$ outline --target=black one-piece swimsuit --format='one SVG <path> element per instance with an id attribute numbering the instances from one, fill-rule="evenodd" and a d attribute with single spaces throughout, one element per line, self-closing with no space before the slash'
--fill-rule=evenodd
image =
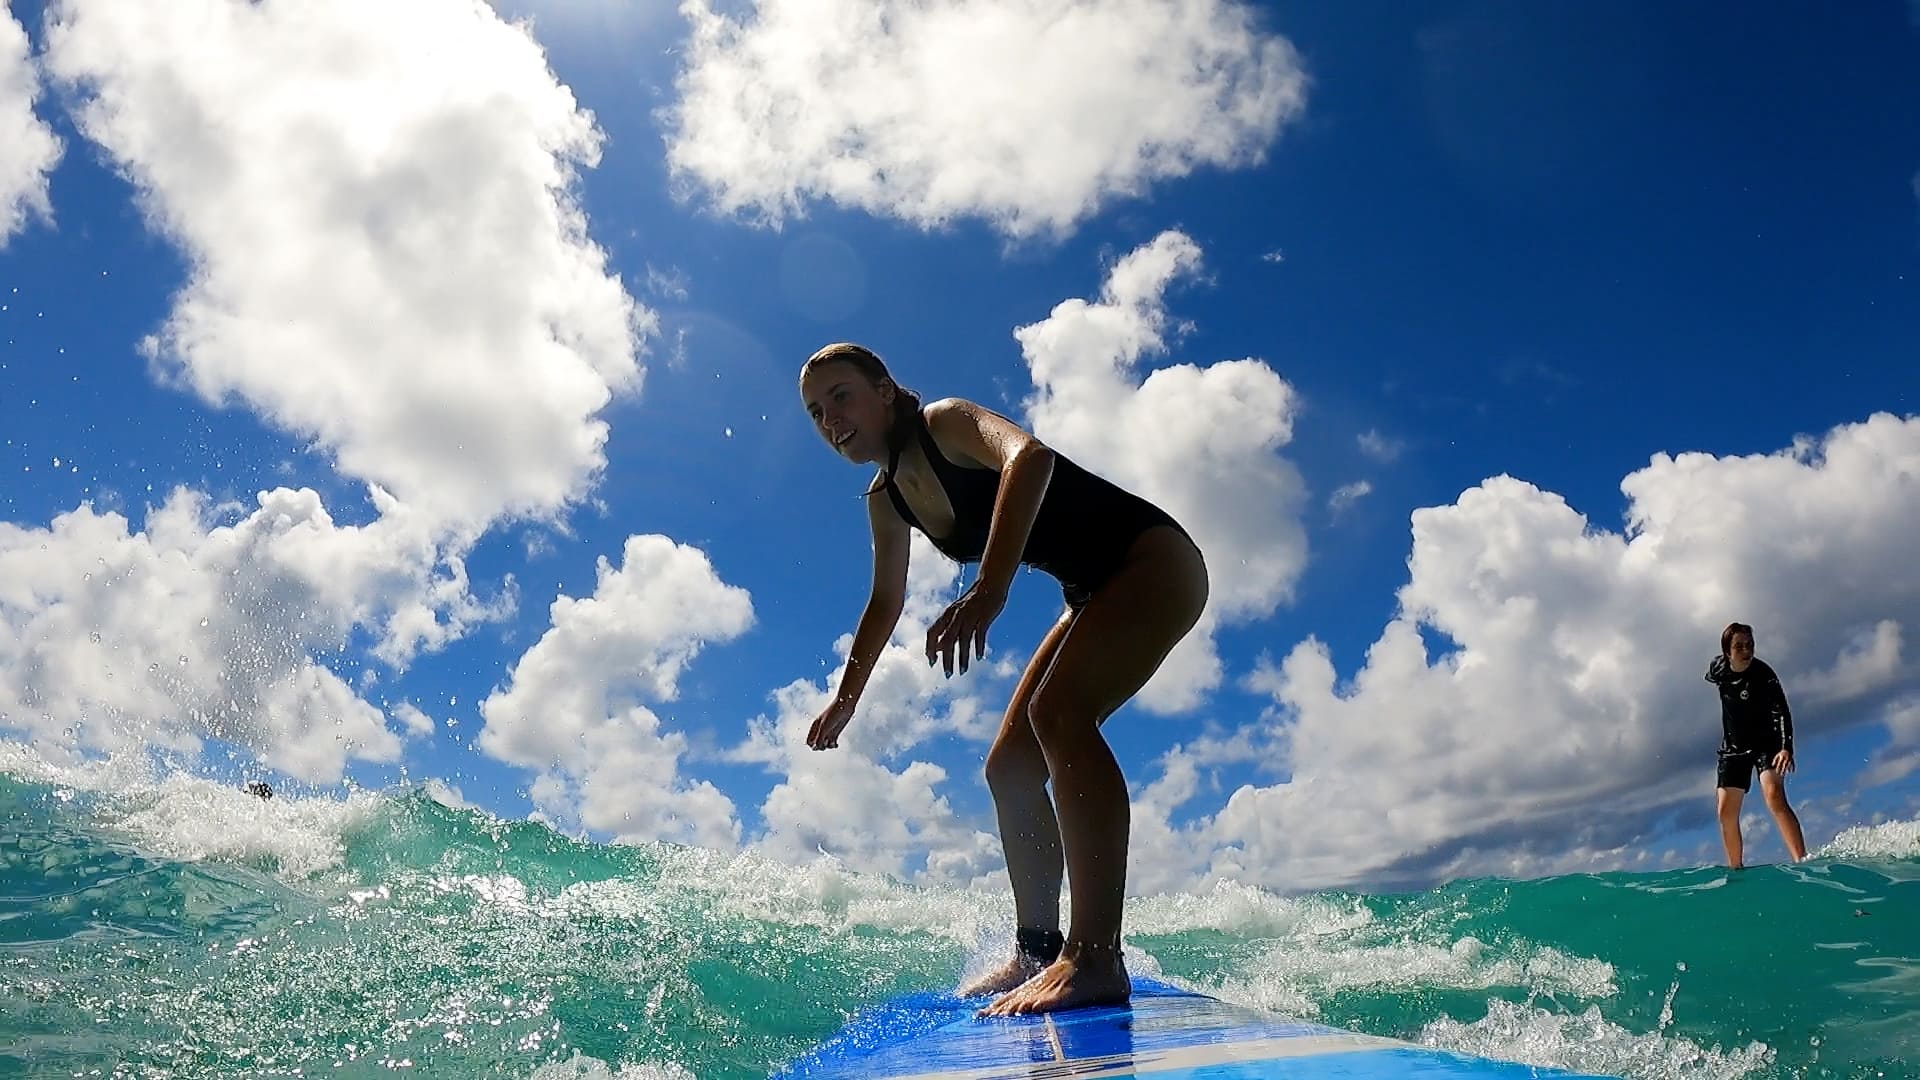
<path id="1" fill-rule="evenodd" d="M 1167 524 L 1187 534 L 1177 521 L 1159 507 L 1092 473 L 1056 452 L 1051 478 L 1022 553 L 1022 563 L 1044 571 L 1059 580 L 1066 603 L 1077 611 L 1120 569 L 1135 539 L 1149 528 Z M 1001 478 L 995 469 L 960 465 L 944 457 L 922 416 L 915 426 L 918 441 L 952 507 L 955 521 L 951 534 L 937 538 L 921 524 L 892 480 L 901 451 L 894 449 L 882 482 L 896 511 L 912 527 L 923 533 L 944 554 L 961 563 L 978 562 L 984 555 Z"/>

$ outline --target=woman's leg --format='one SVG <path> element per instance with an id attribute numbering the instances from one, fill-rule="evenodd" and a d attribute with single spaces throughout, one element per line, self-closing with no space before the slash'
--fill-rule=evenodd
<path id="1" fill-rule="evenodd" d="M 1806 858 L 1806 848 L 1800 824 L 1785 795 L 1784 781 L 1779 772 L 1773 769 L 1765 769 L 1760 774 L 1760 782 L 1764 801 L 1775 820 L 1791 858 L 1796 862 Z"/>
<path id="2" fill-rule="evenodd" d="M 1124 778 L 1098 726 L 1140 689 L 1201 616 L 1208 590 L 1206 567 L 1198 550 L 1180 531 L 1163 525 L 1139 536 L 1121 570 L 1098 590 L 1067 629 L 1051 667 L 1031 696 L 1029 719 L 1048 766 L 1066 862 L 1072 910 L 1068 944 L 1057 962 L 986 1009 L 991 1014 L 1039 1012 L 1126 999 L 1130 986 L 1118 952 L 1126 872 L 1129 808 Z"/>
<path id="3" fill-rule="evenodd" d="M 1743 849 L 1739 816 L 1742 801 L 1745 793 L 1742 789 L 1722 786 L 1716 789 L 1716 806 L 1722 840 L 1726 852 L 1728 867 L 1739 870 L 1743 865 Z"/>
<path id="4" fill-rule="evenodd" d="M 1028 720 L 1029 703 L 1046 673 L 1074 616 L 1070 610 L 1044 635 L 1011 698 L 998 733 L 986 757 L 985 775 L 994 803 L 1015 904 L 1017 928 L 1058 932 L 1060 891 L 1064 870 L 1059 827 L 1047 789 L 1047 764 Z M 1001 992 L 1021 984 L 1046 965 L 1016 949 L 1012 959 L 961 986 L 960 996 Z"/>

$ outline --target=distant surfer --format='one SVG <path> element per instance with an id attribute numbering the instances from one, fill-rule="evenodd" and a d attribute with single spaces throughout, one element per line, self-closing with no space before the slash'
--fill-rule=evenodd
<path id="1" fill-rule="evenodd" d="M 1745 623 L 1729 623 L 1721 637 L 1722 653 L 1711 662 L 1705 677 L 1717 686 L 1722 710 L 1723 738 L 1718 753 L 1716 803 L 1721 834 L 1730 868 L 1743 867 L 1743 846 L 1739 816 L 1741 804 L 1757 770 L 1763 796 L 1792 858 L 1797 861 L 1807 857 L 1800 822 L 1786 799 L 1784 775 L 1794 771 L 1792 718 L 1786 695 L 1774 670 L 1754 655 L 1753 628 Z"/>
<path id="2" fill-rule="evenodd" d="M 264 799 L 273 799 L 273 791 L 265 781 L 254 780 L 246 783 L 244 790 L 249 794 Z"/>
<path id="3" fill-rule="evenodd" d="M 1099 725 L 1142 687 L 1201 616 L 1209 590 L 1202 552 L 1165 511 L 1078 466 L 1008 419 L 970 401 L 953 397 L 928 404 L 896 383 L 879 357 L 861 345 L 828 345 L 804 363 L 799 381 L 803 402 L 819 433 L 845 460 L 882 466 L 864 495 L 875 551 L 872 587 L 836 696 L 812 724 L 806 741 L 816 751 L 835 748 L 904 606 L 912 528 L 957 562 L 980 564 L 974 582 L 928 629 L 925 654 L 950 676 L 985 654 L 988 627 L 1002 610 L 1018 566 L 1035 566 L 1058 579 L 1067 606 L 1036 648 L 1013 694 L 985 762 L 1015 901 L 1014 957 L 960 989 L 963 995 L 1001 993 L 983 1012 L 992 1015 L 1030 1013 L 1125 1001 L 1130 988 L 1120 949 L 1129 823 L 1127 786 Z M 1061 934 L 1059 900 L 1063 871 L 1070 889 L 1072 927 Z"/>

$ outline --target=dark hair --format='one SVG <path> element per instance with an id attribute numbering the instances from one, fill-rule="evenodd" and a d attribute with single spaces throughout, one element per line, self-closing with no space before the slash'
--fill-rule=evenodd
<path id="1" fill-rule="evenodd" d="M 894 388 L 893 417 L 887 435 L 887 443 L 890 450 L 897 452 L 905 448 L 917 426 L 923 422 L 920 413 L 921 399 L 918 394 L 899 385 L 878 355 L 864 346 L 847 342 L 829 344 L 815 352 L 803 365 L 800 375 L 801 380 L 820 367 L 837 362 L 850 364 L 877 387 L 884 383 Z"/>
<path id="2" fill-rule="evenodd" d="M 1755 633 L 1750 625 L 1739 622 L 1731 622 L 1723 631 L 1721 638 L 1721 652 L 1724 657 L 1730 655 L 1730 645 L 1735 634 L 1744 633 L 1752 640 Z"/>

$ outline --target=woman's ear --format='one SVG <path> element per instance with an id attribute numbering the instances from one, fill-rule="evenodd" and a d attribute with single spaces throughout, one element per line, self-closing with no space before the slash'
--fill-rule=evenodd
<path id="1" fill-rule="evenodd" d="M 894 404 L 896 388 L 891 379 L 881 379 L 876 384 L 876 388 L 883 403 L 890 407 Z"/>

